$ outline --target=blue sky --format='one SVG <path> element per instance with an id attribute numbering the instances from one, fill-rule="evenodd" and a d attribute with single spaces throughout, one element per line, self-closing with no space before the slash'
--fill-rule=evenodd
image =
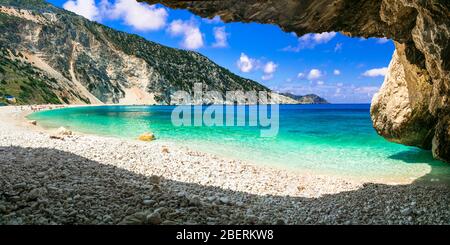
<path id="1" fill-rule="evenodd" d="M 46 0 L 51 3 L 118 30 L 136 34 L 153 41 L 172 47 L 198 51 L 220 65 L 241 76 L 255 80 L 277 91 L 299 94 L 315 93 L 334 103 L 368 103 L 381 85 L 394 49 L 393 41 L 385 39 L 374 39 L 350 38 L 338 33 L 329 33 L 309 34 L 299 37 L 292 33 L 284 33 L 277 26 L 264 24 L 224 23 L 218 18 L 211 20 L 203 19 L 184 10 L 172 10 L 159 5 L 151 6 L 139 3 L 134 0 Z"/>

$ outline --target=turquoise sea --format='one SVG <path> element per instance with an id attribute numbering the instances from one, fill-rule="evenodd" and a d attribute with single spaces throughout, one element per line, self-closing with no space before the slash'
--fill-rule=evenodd
<path id="1" fill-rule="evenodd" d="M 319 174 L 329 174 L 384 183 L 403 183 L 415 180 L 430 182 L 448 181 L 445 176 L 450 176 L 450 165 L 433 159 L 430 152 L 389 142 L 377 135 L 371 124 L 368 104 L 332 105 L 280 105 L 279 110 L 279 133 L 274 137 L 260 137 L 260 127 L 248 126 L 249 118 L 245 117 L 246 126 L 173 126 L 171 119 L 173 106 L 108 106 L 67 108 L 33 113 L 28 118 L 36 120 L 44 127 L 51 128 L 63 126 L 72 130 L 86 133 L 134 139 L 144 132 L 151 131 L 156 135 L 157 140 L 168 141 L 202 151 L 233 159 L 243 160 L 250 163 L 288 169 L 292 171 L 306 171 Z M 235 109 L 242 109 L 248 112 L 250 106 L 231 106 Z"/>

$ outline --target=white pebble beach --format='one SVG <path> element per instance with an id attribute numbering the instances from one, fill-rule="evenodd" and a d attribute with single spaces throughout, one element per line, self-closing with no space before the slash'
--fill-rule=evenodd
<path id="1" fill-rule="evenodd" d="M 313 174 L 254 165 L 238 161 L 225 159 L 160 140 L 144 142 L 76 133 L 55 138 L 49 137 L 56 132 L 30 123 L 26 117 L 31 111 L 28 107 L 9 107 L 0 107 L 0 224 L 303 224 L 450 224 L 450 188 L 446 183 L 434 184 L 413 183 L 400 185 L 374 184 L 338 177 Z"/>

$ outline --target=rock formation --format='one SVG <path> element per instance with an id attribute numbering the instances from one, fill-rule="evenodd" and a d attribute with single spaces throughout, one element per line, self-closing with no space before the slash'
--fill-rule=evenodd
<path id="1" fill-rule="evenodd" d="M 392 61 L 383 87 L 373 100 L 371 114 L 377 132 L 388 139 L 399 143 L 431 149 L 435 157 L 450 162 L 450 105 L 449 101 L 450 91 L 450 0 L 370 0 L 364 1 L 342 0 L 318 0 L 314 1 L 302 0 L 246 0 L 209 1 L 139 0 L 151 3 L 161 3 L 172 8 L 185 8 L 203 17 L 211 18 L 219 15 L 224 22 L 254 22 L 275 24 L 287 32 L 294 32 L 300 36 L 307 33 L 338 32 L 351 36 L 370 37 L 386 37 L 394 40 L 397 48 Z"/>
<path id="2" fill-rule="evenodd" d="M 155 137 L 153 133 L 152 133 L 147 132 L 143 134 L 138 137 L 139 140 L 144 141 L 148 141 L 146 142 L 152 141 L 156 138 Z"/>
<path id="3" fill-rule="evenodd" d="M 299 104 L 329 104 L 329 102 L 325 99 L 315 94 L 300 95 L 296 95 L 291 93 L 281 93 L 281 95 L 294 99 Z"/>
<path id="4" fill-rule="evenodd" d="M 226 91 L 234 90 L 249 91 L 270 91 L 268 88 L 254 81 L 236 75 L 196 52 L 167 47 L 144 39 L 138 36 L 117 31 L 86 19 L 71 12 L 57 8 L 42 0 L 0 0 L 0 99 L 4 95 L 12 95 L 16 97 L 19 104 L 45 104 L 49 103 L 86 104 L 116 103 L 129 104 L 170 104 L 174 92 L 181 90 L 193 94 L 194 83 L 203 83 L 203 90 L 215 90 L 223 97 Z M 282 96 L 277 96 L 283 102 L 292 100 Z"/>

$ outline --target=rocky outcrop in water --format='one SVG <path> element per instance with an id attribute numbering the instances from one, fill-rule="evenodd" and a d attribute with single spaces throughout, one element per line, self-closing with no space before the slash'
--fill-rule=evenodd
<path id="1" fill-rule="evenodd" d="M 328 101 L 321 97 L 315 94 L 299 95 L 295 95 L 291 93 L 281 93 L 281 95 L 294 99 L 299 104 L 328 104 Z"/>
<path id="2" fill-rule="evenodd" d="M 299 0 L 247 0 L 209 1 L 139 0 L 151 3 L 162 3 L 172 8 L 185 8 L 201 16 L 211 18 L 219 15 L 224 22 L 254 22 L 275 24 L 287 32 L 295 32 L 298 36 L 312 32 L 317 33 L 335 31 L 351 36 L 370 37 L 385 37 L 395 40 L 397 49 L 383 87 L 373 101 L 372 116 L 376 130 L 388 139 L 399 143 L 432 149 L 435 157 L 450 162 L 450 41 L 450 1 L 444 0 L 370 0 L 364 1 L 342 0 L 319 0 L 315 1 Z"/>

